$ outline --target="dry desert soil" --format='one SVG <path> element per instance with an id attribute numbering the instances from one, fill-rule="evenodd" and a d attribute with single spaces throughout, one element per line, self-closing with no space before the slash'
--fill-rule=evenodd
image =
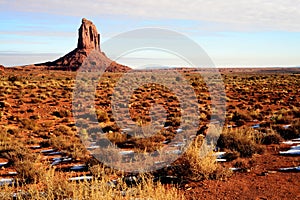
<path id="1" fill-rule="evenodd" d="M 120 128 L 116 122 L 111 107 L 112 94 L 122 96 L 122 92 L 116 92 L 114 88 L 124 73 L 107 72 L 99 79 L 94 96 L 95 109 L 88 113 L 83 113 L 75 120 L 72 111 L 76 72 L 24 68 L 14 69 L 7 68 L 0 72 L 0 124 L 1 128 L 0 145 L 0 189 L 4 198 L 34 199 L 29 188 L 37 184 L 37 191 L 45 192 L 45 183 L 39 170 L 55 167 L 54 173 L 61 179 L 68 180 L 72 177 L 86 176 L 96 178 L 93 166 L 103 166 L 108 172 L 110 168 L 93 158 L 90 150 L 97 147 L 103 135 L 114 145 L 126 151 L 143 152 L 157 152 L 164 147 L 178 134 L 182 115 L 180 101 L 172 91 L 159 84 L 143 84 L 133 92 L 129 101 L 130 118 L 125 123 L 143 126 L 151 122 L 150 109 L 153 104 L 161 105 L 168 114 L 164 127 L 151 135 L 139 135 L 135 129 L 133 134 L 124 131 L 125 127 Z M 223 132 L 217 144 L 217 151 L 226 152 L 219 162 L 214 162 L 213 166 L 217 168 L 212 172 L 187 158 L 179 158 L 170 166 L 151 173 L 168 190 L 175 188 L 180 196 L 172 198 L 189 199 L 300 199 L 300 169 L 295 167 L 300 166 L 299 140 L 300 136 L 300 68 L 290 68 L 286 69 L 274 68 L 270 69 L 219 69 L 224 84 L 226 111 Z M 191 69 L 176 69 L 194 89 L 197 99 L 197 108 L 199 112 L 199 122 L 193 136 L 194 140 L 203 140 L 208 132 L 204 127 L 211 127 L 218 123 L 218 116 L 212 116 L 212 101 L 207 87 L 200 74 Z M 112 169 L 109 178 L 113 181 L 121 177 L 126 180 L 135 175 L 123 173 Z M 126 193 L 119 199 L 160 199 L 159 197 L 148 197 L 143 193 L 130 195 Z M 97 115 L 97 124 L 83 128 L 78 134 L 78 126 L 83 127 L 93 113 Z M 87 149 L 80 140 L 79 135 L 86 134 L 91 140 Z M 137 71 L 146 77 L 154 71 Z M 121 188 L 116 187 L 112 191 L 125 191 Z M 295 149 L 289 154 L 282 153 L 291 149 Z M 167 199 L 162 194 L 161 199 Z M 100 134 L 99 129 L 105 132 Z M 27 158 L 31 163 L 26 163 Z M 139 187 L 134 185 L 129 188 Z"/>

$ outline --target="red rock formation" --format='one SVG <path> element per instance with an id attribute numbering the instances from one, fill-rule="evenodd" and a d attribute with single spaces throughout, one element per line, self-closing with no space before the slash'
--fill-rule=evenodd
<path id="1" fill-rule="evenodd" d="M 106 57 L 104 53 L 100 49 L 100 35 L 97 30 L 96 26 L 90 21 L 84 18 L 83 17 L 82 23 L 78 31 L 78 41 L 77 48 L 70 52 L 64 56 L 52 62 L 49 62 L 37 64 L 34 66 L 47 66 L 49 69 L 75 71 L 80 67 L 91 51 L 95 50 L 100 52 Z M 112 62 L 110 66 L 108 67 L 106 71 L 115 72 L 125 72 L 130 70 L 130 68 L 116 63 L 117 62 Z"/>
<path id="2" fill-rule="evenodd" d="M 6 68 L 2 65 L 0 65 L 0 71 L 4 71 L 5 69 Z"/>
<path id="3" fill-rule="evenodd" d="M 100 33 L 99 35 L 95 25 L 90 21 L 84 18 L 82 20 L 81 28 L 80 26 L 79 31 L 78 35 L 79 35 L 77 47 L 79 49 L 91 50 L 95 49 L 100 51 Z"/>

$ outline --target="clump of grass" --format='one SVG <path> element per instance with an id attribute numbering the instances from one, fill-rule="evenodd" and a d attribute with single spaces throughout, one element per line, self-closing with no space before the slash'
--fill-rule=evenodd
<path id="1" fill-rule="evenodd" d="M 221 134 L 217 143 L 217 146 L 224 149 L 228 149 L 232 151 L 236 151 L 239 153 L 241 157 L 251 157 L 253 154 L 258 153 L 262 153 L 263 151 L 263 147 L 261 144 L 262 137 L 262 133 L 258 132 L 255 132 L 255 130 L 250 128 L 238 128 L 240 129 L 233 130 L 225 129 L 222 134 Z"/>
<path id="2" fill-rule="evenodd" d="M 71 112 L 68 110 L 58 110 L 60 111 L 55 111 L 51 114 L 53 115 L 60 118 L 69 117 L 71 116 Z"/>
<path id="3" fill-rule="evenodd" d="M 73 158 L 76 159 L 82 160 L 86 160 L 88 157 L 87 151 L 86 149 L 78 138 L 70 136 L 71 135 L 60 135 L 58 136 L 51 136 L 49 142 L 50 145 L 67 154 Z"/>
<path id="4" fill-rule="evenodd" d="M 299 138 L 300 136 L 300 120 L 298 120 L 294 121 L 288 128 L 286 128 L 282 126 L 273 126 L 273 130 L 274 128 L 281 136 L 283 138 L 287 140 L 290 139 Z"/>
<path id="5" fill-rule="evenodd" d="M 34 121 L 36 120 L 25 118 L 24 119 L 20 119 L 20 120 L 22 127 L 22 128 L 35 131 L 36 130 L 38 129 L 38 124 Z"/>
<path id="6" fill-rule="evenodd" d="M 6 156 L 7 152 L 14 150 L 16 148 L 17 144 L 16 140 L 12 137 L 6 129 L 1 128 L 0 131 L 0 155 L 5 156 Z"/>
<path id="7" fill-rule="evenodd" d="M 247 162 L 244 160 L 240 158 L 238 158 L 235 162 L 234 160 L 233 167 L 238 168 L 239 168 L 239 171 L 244 172 L 248 171 L 250 167 L 250 166 L 249 162 Z"/>
<path id="8" fill-rule="evenodd" d="M 121 144 L 127 141 L 128 139 L 127 134 L 123 134 L 118 132 L 109 131 L 106 135 L 107 139 L 111 141 L 112 143 L 117 144 L 115 145 Z"/>
<path id="9" fill-rule="evenodd" d="M 288 113 L 280 113 L 275 115 L 272 117 L 272 119 L 273 123 L 278 124 L 287 124 L 291 121 L 293 116 L 289 115 L 286 114 Z"/>
<path id="10" fill-rule="evenodd" d="M 134 140 L 133 139 L 134 146 L 137 151 L 144 152 L 152 152 L 161 148 L 163 144 L 155 142 L 150 138 L 139 138 Z"/>
<path id="11" fill-rule="evenodd" d="M 23 184 L 38 182 L 45 172 L 45 167 L 41 165 L 40 159 L 35 155 L 34 155 L 25 147 L 24 147 L 23 143 L 17 140 L 10 135 L 8 134 L 6 130 L 1 130 L 0 145 L 0 151 L 2 152 L 1 155 L 9 160 L 9 161 L 14 167 L 18 173 L 17 177 L 18 181 L 18 183 Z"/>
<path id="12" fill-rule="evenodd" d="M 106 112 L 102 110 L 97 109 L 96 112 L 97 118 L 99 123 L 100 122 L 105 122 L 109 121 L 109 118 L 107 112 Z"/>
<path id="13" fill-rule="evenodd" d="M 236 122 L 241 121 L 248 121 L 252 120 L 251 116 L 245 114 L 240 112 L 235 111 L 233 114 L 232 119 L 232 121 Z"/>
<path id="14" fill-rule="evenodd" d="M 22 184 L 27 183 L 38 183 L 43 176 L 44 176 L 46 169 L 41 162 L 39 158 L 33 159 L 28 158 L 30 157 L 25 156 L 24 159 L 19 160 L 15 161 L 14 166 L 16 170 L 18 173 L 18 182 L 19 180 Z"/>
<path id="15" fill-rule="evenodd" d="M 63 135 L 68 136 L 74 136 L 75 134 L 76 133 L 72 131 L 71 128 L 65 125 L 62 125 L 58 126 L 55 130 L 54 128 L 53 134 L 57 136 Z"/>
<path id="16" fill-rule="evenodd" d="M 139 176 L 139 181 L 137 185 L 129 185 L 122 181 L 122 178 L 118 178 L 115 183 L 112 183 L 112 177 L 100 172 L 101 175 L 89 181 L 76 182 L 74 181 L 69 181 L 60 173 L 55 172 L 55 169 L 51 168 L 45 172 L 45 176 L 41 179 L 40 184 L 27 184 L 22 186 L 25 192 L 18 192 L 15 199 L 34 199 L 38 200 L 45 199 L 49 200 L 60 199 L 89 199 L 93 200 L 104 199 L 112 200 L 135 199 L 162 199 L 171 200 L 175 199 L 184 200 L 185 198 L 178 188 L 174 186 L 168 187 L 158 182 L 154 182 L 152 176 L 142 175 Z M 1 196 L 4 200 L 12 198 L 11 194 L 15 191 L 13 187 L 6 186 L 1 189 Z"/>
<path id="17" fill-rule="evenodd" d="M 216 162 L 216 158 L 212 153 L 212 152 L 209 153 L 203 157 L 200 153 L 202 151 L 206 151 L 205 148 L 207 148 L 206 144 L 204 143 L 203 145 L 203 140 L 198 138 L 193 142 L 181 158 L 178 159 L 175 163 L 175 165 L 179 164 L 179 168 L 176 169 L 179 170 L 179 174 L 186 180 L 198 181 L 208 179 L 223 179 L 230 176 L 231 172 L 227 169 L 220 165 Z"/>
<path id="18" fill-rule="evenodd" d="M 263 143 L 261 144 L 267 145 L 274 144 L 278 144 L 283 140 L 281 136 L 275 131 L 272 128 L 271 130 L 264 134 L 264 135 L 261 142 Z"/>

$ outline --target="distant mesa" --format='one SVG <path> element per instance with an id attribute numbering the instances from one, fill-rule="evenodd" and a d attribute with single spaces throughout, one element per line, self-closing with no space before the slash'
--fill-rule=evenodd
<path id="1" fill-rule="evenodd" d="M 0 65 L 0 71 L 4 71 L 5 69 L 6 68 L 2 65 Z"/>
<path id="2" fill-rule="evenodd" d="M 83 17 L 82 23 L 78 31 L 78 41 L 77 48 L 70 52 L 64 56 L 54 61 L 43 63 L 36 64 L 33 66 L 44 66 L 48 69 L 53 70 L 57 70 L 74 71 L 78 70 L 84 61 L 91 52 L 91 51 L 95 50 L 100 52 L 107 58 L 103 52 L 101 52 L 100 44 L 100 35 L 97 30 L 96 26 L 90 21 L 84 18 Z M 130 68 L 112 61 L 111 65 L 105 71 L 114 72 L 125 72 L 130 70 Z"/>

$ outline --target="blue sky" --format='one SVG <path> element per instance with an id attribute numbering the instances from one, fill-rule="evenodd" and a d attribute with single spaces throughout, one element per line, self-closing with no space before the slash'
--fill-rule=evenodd
<path id="1" fill-rule="evenodd" d="M 276 0 L 229 0 L 225 1 L 217 0 L 206 1 L 202 0 L 184 0 L 174 1 L 168 0 L 152 1 L 148 0 L 140 1 L 136 0 L 114 1 L 105 0 L 97 1 L 92 0 L 82 1 L 75 0 L 71 1 L 47 0 L 42 1 L 38 0 L 17 1 L 11 0 L 0 0 L 0 64 L 8 66 L 36 63 L 55 59 L 67 53 L 75 48 L 77 43 L 77 31 L 80 25 L 82 17 L 92 20 L 101 35 L 101 41 L 104 42 L 115 35 L 138 28 L 151 27 L 166 28 L 184 34 L 199 44 L 207 53 L 216 65 L 220 67 L 247 67 L 270 66 L 300 66 L 300 0 L 291 0 L 282 1 Z M 156 56 L 161 58 L 161 62 L 155 59 L 155 64 L 168 65 L 185 65 L 173 56 L 146 51 L 126 56 L 118 61 L 127 65 L 144 66 Z"/>

